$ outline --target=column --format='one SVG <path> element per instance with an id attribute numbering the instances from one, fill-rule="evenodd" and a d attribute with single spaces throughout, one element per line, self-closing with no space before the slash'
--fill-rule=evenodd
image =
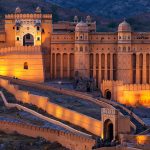
<path id="1" fill-rule="evenodd" d="M 143 53 L 143 84 L 146 84 L 146 74 L 147 76 L 146 69 L 146 53 Z"/>
<path id="2" fill-rule="evenodd" d="M 113 80 L 113 68 L 114 70 L 113 65 L 113 53 L 110 53 L 110 79 Z"/>
<path id="3" fill-rule="evenodd" d="M 101 86 L 101 53 L 99 53 L 99 86 Z"/>
<path id="4" fill-rule="evenodd" d="M 149 59 L 148 57 L 149 61 L 149 85 L 150 83 L 150 52 L 149 55 Z"/>
<path id="5" fill-rule="evenodd" d="M 63 77 L 63 53 L 61 53 L 61 59 L 60 70 L 61 80 Z"/>
<path id="6" fill-rule="evenodd" d="M 139 84 L 140 82 L 140 75 L 139 62 L 139 54 L 137 52 L 136 57 L 136 83 Z"/>
<path id="7" fill-rule="evenodd" d="M 105 80 L 107 80 L 107 53 L 105 53 Z"/>
<path id="8" fill-rule="evenodd" d="M 50 56 L 51 57 L 50 60 L 51 64 L 50 65 L 50 78 L 52 79 L 53 78 L 52 73 L 53 75 L 53 67 L 54 63 L 53 65 L 52 60 L 53 53 L 51 53 Z"/>
<path id="9" fill-rule="evenodd" d="M 67 68 L 67 75 L 69 79 L 70 77 L 70 54 L 68 54 L 67 56 L 68 60 L 67 58 L 68 62 L 66 63 L 68 63 Z"/>
<path id="10" fill-rule="evenodd" d="M 56 74 L 57 70 L 56 71 L 57 68 L 57 64 L 56 66 L 57 59 L 56 61 L 57 56 L 56 58 L 56 53 L 54 53 L 54 78 L 57 78 L 57 72 Z"/>
<path id="11" fill-rule="evenodd" d="M 93 53 L 93 76 L 95 80 L 96 78 L 96 55 L 97 54 Z"/>

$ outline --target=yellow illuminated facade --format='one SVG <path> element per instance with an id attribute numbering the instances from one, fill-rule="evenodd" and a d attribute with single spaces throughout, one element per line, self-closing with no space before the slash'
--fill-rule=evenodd
<path id="1" fill-rule="evenodd" d="M 38 6 L 34 14 L 23 14 L 20 8 L 18 6 L 14 14 L 5 15 L 5 22 L 3 30 L 0 31 L 0 75 L 15 77 L 20 79 L 38 82 L 42 82 L 53 79 L 62 79 L 66 78 L 69 79 L 73 78 L 76 73 L 83 77 L 94 78 L 97 86 L 102 89 L 103 95 L 107 95 L 109 99 L 114 99 L 120 101 L 125 104 L 129 104 L 134 105 L 138 103 L 149 107 L 150 77 L 150 33 L 146 32 L 133 32 L 129 23 L 124 20 L 118 27 L 115 32 L 96 32 L 96 23 L 92 21 L 91 17 L 87 15 L 86 21 L 79 21 L 76 15 L 73 22 L 60 22 L 52 24 L 52 14 L 42 14 L 41 10 Z M 125 86 L 133 86 L 133 89 L 130 88 L 125 91 Z M 122 86 L 118 86 L 118 82 L 122 82 Z M 136 85 L 139 88 L 143 89 L 136 89 Z M 107 83 L 103 81 L 108 81 Z"/>

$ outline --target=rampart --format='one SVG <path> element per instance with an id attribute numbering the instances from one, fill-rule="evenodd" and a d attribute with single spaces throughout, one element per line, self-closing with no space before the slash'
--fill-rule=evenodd
<path id="1" fill-rule="evenodd" d="M 6 16 L 5 14 L 5 19 L 9 19 L 7 20 L 12 19 L 52 19 L 52 15 L 50 14 L 7 14 Z"/>
<path id="2" fill-rule="evenodd" d="M 39 46 L 31 47 L 33 46 L 22 46 L 18 47 L 14 47 L 2 48 L 0 50 L 0 75 L 6 76 L 13 77 L 25 80 L 33 81 L 38 82 L 43 82 L 45 78 L 44 68 L 43 55 L 42 48 Z"/>
<path id="3" fill-rule="evenodd" d="M 91 150 L 93 145 L 95 144 L 95 141 L 91 139 L 86 138 L 81 136 L 74 135 L 73 133 L 67 133 L 62 131 L 58 131 L 46 128 L 43 128 L 31 125 L 20 123 L 4 121 L 0 121 L 0 130 L 5 132 L 8 133 L 17 133 L 31 137 L 37 138 L 38 137 L 42 137 L 51 142 L 58 142 L 64 146 L 72 150 Z"/>
<path id="4" fill-rule="evenodd" d="M 105 97 L 107 97 L 107 91 L 111 92 L 111 99 L 113 99 L 123 104 L 135 106 L 140 105 L 148 107 L 150 106 L 150 84 L 125 84 L 121 81 L 103 81 L 102 85 L 101 86 L 102 92 Z"/>
<path id="5" fill-rule="evenodd" d="M 42 109 L 48 113 L 48 114 L 53 115 L 53 116 L 62 120 L 67 121 L 71 123 L 81 127 L 92 133 L 96 135 L 101 136 L 102 132 L 101 121 L 95 119 L 79 113 L 65 108 L 53 103 L 51 103 L 47 97 L 43 97 L 31 94 L 27 91 L 22 91 L 18 89 L 18 87 L 13 85 L 9 83 L 9 81 L 2 79 L 0 79 L 0 86 L 1 86 L 6 89 L 15 96 L 17 100 L 22 102 L 25 103 L 31 104 L 37 106 L 37 107 Z"/>

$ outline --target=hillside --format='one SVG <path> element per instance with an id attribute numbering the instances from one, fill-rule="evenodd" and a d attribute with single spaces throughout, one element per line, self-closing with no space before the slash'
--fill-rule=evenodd
<path id="1" fill-rule="evenodd" d="M 57 4 L 63 7 L 70 8 L 74 8 L 78 9 L 83 12 L 89 12 L 93 14 L 93 15 L 97 15 L 104 16 L 110 18 L 119 18 L 130 17 L 141 14 L 142 13 L 150 12 L 150 1 L 148 0 L 46 0 Z"/>
<path id="2" fill-rule="evenodd" d="M 127 1 L 121 0 L 0 0 L 0 17 L 2 17 L 7 13 L 13 13 L 16 7 L 19 6 L 22 10 L 23 13 L 33 13 L 36 7 L 39 6 L 42 8 L 42 12 L 45 13 L 52 13 L 53 15 L 53 21 L 56 22 L 59 20 L 65 20 L 72 21 L 74 16 L 76 15 L 83 18 L 84 20 L 87 15 L 91 15 L 94 21 L 98 22 L 97 23 L 97 27 L 98 31 L 116 31 L 118 24 L 122 21 L 125 16 L 130 23 L 131 23 L 133 29 L 137 31 L 150 31 L 150 4 L 149 0 L 125 0 Z"/>

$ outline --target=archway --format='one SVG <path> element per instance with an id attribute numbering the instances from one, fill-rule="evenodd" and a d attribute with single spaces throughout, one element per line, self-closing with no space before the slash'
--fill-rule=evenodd
<path id="1" fill-rule="evenodd" d="M 109 119 L 107 119 L 104 123 L 104 139 L 110 141 L 111 142 L 113 140 L 114 136 L 113 137 L 114 132 L 113 129 L 113 124 L 111 120 Z"/>
<path id="2" fill-rule="evenodd" d="M 33 35 L 32 35 L 28 33 L 29 34 L 24 35 L 23 38 L 23 46 L 34 46 L 34 39 Z"/>
<path id="3" fill-rule="evenodd" d="M 106 89 L 105 94 L 106 99 L 109 99 L 110 101 L 111 97 L 111 93 L 108 89 L 107 91 Z"/>

